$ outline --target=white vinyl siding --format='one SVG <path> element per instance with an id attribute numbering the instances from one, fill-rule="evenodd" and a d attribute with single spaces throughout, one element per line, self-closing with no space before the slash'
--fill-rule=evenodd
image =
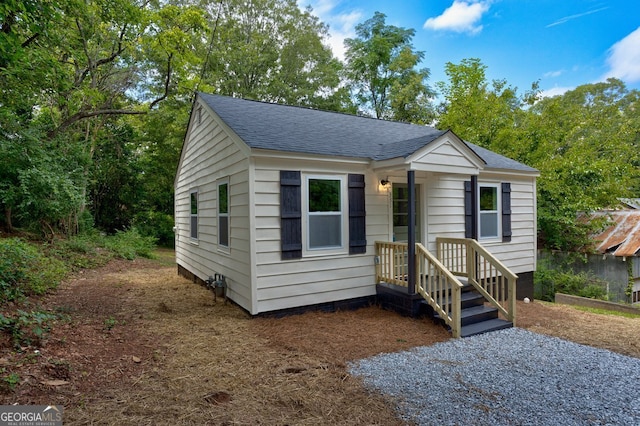
<path id="1" fill-rule="evenodd" d="M 197 117 L 193 115 L 183 149 L 176 180 L 175 205 L 176 239 L 176 262 L 203 280 L 216 273 L 224 274 L 227 280 L 229 297 L 245 309 L 251 310 L 251 251 L 249 199 L 249 160 L 236 140 L 212 118 L 212 113 L 208 107 L 202 106 L 200 124 L 196 123 Z M 219 250 L 218 240 L 220 233 L 218 221 L 218 182 L 224 179 L 228 184 L 228 212 L 230 219 L 228 225 L 228 235 L 229 247 L 224 251 Z M 192 244 L 190 236 L 190 193 L 195 187 L 198 191 L 198 244 Z"/>
<path id="2" fill-rule="evenodd" d="M 375 295 L 374 241 L 387 239 L 388 213 L 388 193 L 378 191 L 378 179 L 374 174 L 366 171 L 363 166 L 345 164 L 341 169 L 333 163 L 320 164 L 313 162 L 293 161 L 258 158 L 255 163 L 256 259 L 257 299 L 257 308 L 255 313 Z M 279 177 L 280 170 L 302 170 L 304 187 L 308 177 L 322 177 L 335 180 L 337 176 L 345 180 L 348 173 L 364 173 L 366 181 L 365 192 L 367 211 L 367 253 L 360 255 L 348 255 L 347 250 L 348 235 L 344 232 L 342 237 L 343 253 L 335 254 L 330 250 L 318 250 L 314 255 L 288 261 L 281 261 L 280 224 L 280 192 Z M 344 216 L 347 216 L 346 198 L 343 202 Z"/>
<path id="3" fill-rule="evenodd" d="M 516 274 L 534 271 L 536 267 L 536 236 L 535 177 L 511 175 L 502 175 L 495 173 L 481 173 L 479 177 L 480 185 L 495 184 L 499 190 L 499 182 L 511 182 L 511 212 L 512 237 L 510 242 L 504 243 L 499 239 L 481 240 L 481 244 L 485 247 Z M 435 253 L 437 237 L 464 238 L 464 181 L 469 180 L 469 176 L 459 175 L 433 174 L 426 181 L 426 195 L 428 244 L 427 248 Z"/>

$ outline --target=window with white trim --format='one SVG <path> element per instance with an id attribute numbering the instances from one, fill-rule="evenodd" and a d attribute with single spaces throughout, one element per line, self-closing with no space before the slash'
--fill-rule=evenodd
<path id="1" fill-rule="evenodd" d="M 229 184 L 228 180 L 218 181 L 217 187 L 218 201 L 218 243 L 220 247 L 229 248 L 229 231 L 230 227 L 229 220 Z"/>
<path id="2" fill-rule="evenodd" d="M 197 189 L 190 192 L 190 238 L 194 239 L 198 239 L 198 193 Z"/>
<path id="3" fill-rule="evenodd" d="M 480 183 L 478 187 L 479 219 L 479 239 L 485 239 L 498 238 L 500 235 L 500 214 L 499 210 L 500 206 L 500 192 L 498 184 L 486 184 Z"/>
<path id="4" fill-rule="evenodd" d="M 345 209 L 347 204 L 346 197 L 345 179 L 341 176 L 306 176 L 305 180 L 303 200 L 303 208 L 305 219 L 306 242 L 305 249 L 309 251 L 324 250 L 332 250 L 339 251 L 345 248 L 345 241 L 348 241 L 346 224 L 347 216 Z"/>

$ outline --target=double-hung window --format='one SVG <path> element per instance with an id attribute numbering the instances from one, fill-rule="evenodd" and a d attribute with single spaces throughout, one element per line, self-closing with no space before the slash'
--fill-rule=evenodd
<path id="1" fill-rule="evenodd" d="M 218 245 L 224 248 L 229 248 L 229 228 L 230 230 L 229 221 L 229 184 L 228 180 L 218 181 L 217 187 L 218 203 Z"/>
<path id="2" fill-rule="evenodd" d="M 197 190 L 190 191 L 190 238 L 196 240 L 198 237 L 198 194 Z"/>
<path id="3" fill-rule="evenodd" d="M 486 184 L 480 183 L 478 188 L 479 194 L 478 198 L 479 202 L 479 238 L 489 239 L 492 238 L 498 238 L 500 235 L 500 214 L 499 210 L 500 206 L 500 192 L 497 184 Z"/>
<path id="4" fill-rule="evenodd" d="M 345 211 L 346 199 L 345 181 L 344 177 L 322 176 L 307 176 L 305 180 L 305 193 L 303 198 L 306 223 L 306 250 L 310 251 L 323 250 L 326 254 L 326 250 L 334 250 L 339 251 L 345 247 L 346 215 Z"/>

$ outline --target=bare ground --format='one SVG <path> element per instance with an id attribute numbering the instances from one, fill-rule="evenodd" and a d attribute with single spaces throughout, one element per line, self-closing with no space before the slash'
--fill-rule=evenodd
<path id="1" fill-rule="evenodd" d="M 277 319 L 252 319 L 241 309 L 220 299 L 215 303 L 209 291 L 176 275 L 172 252 L 164 251 L 158 260 L 114 261 L 105 267 L 80 273 L 41 301 L 47 308 L 64 315 L 41 345 L 16 348 L 6 339 L 0 341 L 0 369 L 4 378 L 16 373 L 21 381 L 13 391 L 6 387 L 0 397 L 0 404 L 64 404 L 64 424 L 145 424 L 280 425 L 297 424 L 390 425 L 403 423 L 394 415 L 393 405 L 379 395 L 368 392 L 357 379 L 347 375 L 347 362 L 379 353 L 397 351 L 450 339 L 443 328 L 427 320 L 409 319 L 375 307 L 336 313 L 310 313 Z M 586 313 L 567 306 L 536 302 L 529 304 L 518 303 L 519 327 L 640 358 L 637 332 L 640 328 L 640 319 Z"/>

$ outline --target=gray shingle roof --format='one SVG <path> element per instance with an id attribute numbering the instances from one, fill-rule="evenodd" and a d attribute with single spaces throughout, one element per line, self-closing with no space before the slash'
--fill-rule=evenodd
<path id="1" fill-rule="evenodd" d="M 435 140 L 447 132 L 430 127 L 317 110 L 307 108 L 275 104 L 216 95 L 205 94 L 200 92 L 199 96 L 249 147 L 270 150 L 377 160 L 383 160 L 400 157 L 406 157 Z M 474 145 L 467 144 L 491 167 L 530 171 L 536 171 L 524 165 Z"/>

